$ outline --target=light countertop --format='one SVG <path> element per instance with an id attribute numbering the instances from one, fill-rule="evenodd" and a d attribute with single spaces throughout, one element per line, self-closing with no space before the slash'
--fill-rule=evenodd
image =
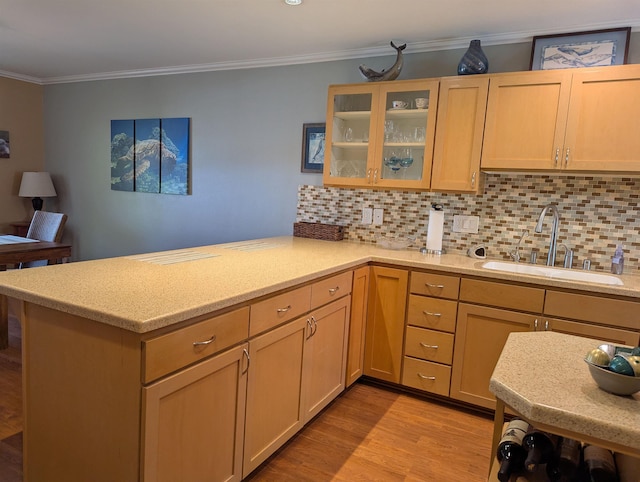
<path id="1" fill-rule="evenodd" d="M 386 250 L 373 245 L 345 241 L 335 242 L 285 236 L 281 237 L 183 249 L 154 254 L 155 258 L 148 256 L 128 256 L 72 263 L 29 269 L 0 272 L 0 294 L 34 303 L 139 333 L 144 333 L 182 321 L 219 310 L 347 269 L 372 262 L 407 268 L 414 268 L 528 283 L 541 286 L 574 289 L 601 294 L 608 294 L 640 299 L 640 277 L 627 275 L 620 276 L 625 286 L 615 286 L 569 281 L 493 271 L 481 268 L 483 261 L 458 254 L 424 255 L 415 250 Z"/>
<path id="2" fill-rule="evenodd" d="M 640 392 L 630 396 L 614 395 L 601 390 L 592 379 L 584 359 L 587 352 L 598 346 L 599 341 L 553 332 L 526 332 L 510 334 L 491 378 L 490 391 L 534 425 L 554 427 L 564 432 L 584 436 L 627 448 L 636 456 L 640 455 Z"/>

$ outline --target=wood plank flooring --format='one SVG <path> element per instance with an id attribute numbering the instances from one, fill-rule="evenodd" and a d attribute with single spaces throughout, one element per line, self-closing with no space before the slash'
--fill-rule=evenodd
<path id="1" fill-rule="evenodd" d="M 448 482 L 485 482 L 489 467 L 492 421 L 490 417 L 368 383 L 359 382 L 344 393 L 246 480 L 253 482 L 347 482 L 369 481 Z M 10 320 L 10 348 L 0 352 L 0 482 L 22 482 L 22 420 L 20 358 L 20 328 L 15 319 Z"/>
<path id="2" fill-rule="evenodd" d="M 492 421 L 489 417 L 365 383 L 357 383 L 331 405 L 261 467 L 245 480 L 265 482 L 383 481 L 486 482 L 489 468 Z"/>

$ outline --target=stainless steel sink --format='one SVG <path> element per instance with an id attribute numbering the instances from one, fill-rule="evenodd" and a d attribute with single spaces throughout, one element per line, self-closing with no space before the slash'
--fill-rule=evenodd
<path id="1" fill-rule="evenodd" d="M 537 276 L 554 279 L 560 279 L 585 282 L 622 286 L 623 282 L 616 276 L 585 271 L 574 270 L 544 266 L 496 261 L 490 261 L 485 263 L 481 266 L 486 269 L 504 272 Z"/>

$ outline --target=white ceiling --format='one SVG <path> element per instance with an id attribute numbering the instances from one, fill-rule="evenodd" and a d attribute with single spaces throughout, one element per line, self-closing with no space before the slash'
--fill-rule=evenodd
<path id="1" fill-rule="evenodd" d="M 301 6 L 287 6 L 280 0 L 0 0 L 0 75 L 41 83 L 49 83 L 289 64 L 394 54 L 388 42 L 408 43 L 406 53 L 463 47 L 473 38 L 482 39 L 483 45 L 530 41 L 531 36 L 627 26 L 640 27 L 640 0 L 539 0 L 535 2 L 518 0 L 304 0 Z"/>

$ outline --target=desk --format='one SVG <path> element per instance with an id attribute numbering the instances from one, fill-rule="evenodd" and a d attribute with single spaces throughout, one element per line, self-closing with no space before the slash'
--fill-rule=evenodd
<path id="1" fill-rule="evenodd" d="M 630 396 L 619 396 L 607 393 L 599 388 L 590 376 L 587 364 L 583 361 L 587 352 L 603 342 L 554 332 L 525 332 L 510 334 L 499 359 L 490 381 L 490 391 L 497 397 L 492 448 L 492 458 L 497 448 L 503 427 L 505 406 L 510 408 L 520 417 L 539 429 L 603 447 L 636 458 L 640 457 L 640 392 Z"/>
<path id="2" fill-rule="evenodd" d="M 37 242 L 31 242 L 8 244 L 0 244 L 0 271 L 5 271 L 8 265 L 14 265 L 24 262 L 34 261 L 46 259 L 52 264 L 56 264 L 58 261 L 71 255 L 71 245 L 63 243 L 59 243 L 39 241 Z M 6 296 L 0 294 L 0 349 L 4 349 L 8 347 L 8 304 Z"/>

